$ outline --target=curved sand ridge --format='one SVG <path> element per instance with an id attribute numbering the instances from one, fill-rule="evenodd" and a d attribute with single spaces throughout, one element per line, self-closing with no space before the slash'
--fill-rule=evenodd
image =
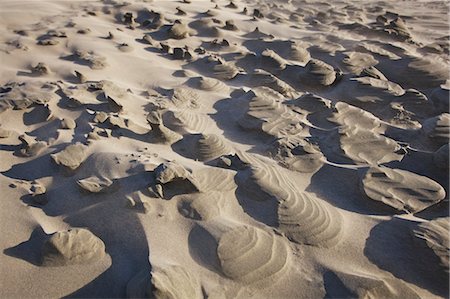
<path id="1" fill-rule="evenodd" d="M 450 255 L 449 236 L 450 224 L 448 216 L 443 218 L 439 218 L 420 224 L 418 228 L 414 232 L 414 236 L 425 243 L 424 245 L 431 249 L 440 260 L 440 265 L 445 272 L 449 273 L 449 263 Z"/>
<path id="2" fill-rule="evenodd" d="M 286 268 L 289 256 L 288 248 L 282 240 L 274 235 L 260 229 L 248 226 L 239 226 L 224 233 L 219 239 L 217 249 L 217 254 L 220 264 L 222 272 L 231 279 L 245 283 L 257 283 L 264 287 L 263 282 L 269 282 L 273 283 L 278 280 Z"/>
<path id="3" fill-rule="evenodd" d="M 176 299 L 187 298 L 198 299 L 203 298 L 200 284 L 194 275 L 183 267 L 178 265 L 170 265 L 158 266 L 152 265 L 152 270 L 151 271 L 144 270 L 140 272 L 127 283 L 127 298 L 135 298 Z"/>
<path id="4" fill-rule="evenodd" d="M 207 77 L 200 77 L 198 81 L 198 85 L 199 89 L 206 91 L 215 91 L 213 92 L 223 91 L 227 89 L 227 86 L 222 82 L 216 79 Z"/>
<path id="5" fill-rule="evenodd" d="M 230 80 L 234 78 L 240 73 L 240 69 L 233 64 L 229 62 L 223 62 L 218 64 L 217 64 L 213 67 L 214 75 L 217 79 L 223 80 L 225 81 Z"/>
<path id="6" fill-rule="evenodd" d="M 367 170 L 361 181 L 361 185 L 362 191 L 366 194 L 369 199 L 381 202 L 399 211 L 404 211 L 410 213 L 414 213 L 419 212 L 441 201 L 445 196 L 445 190 L 436 182 L 424 176 L 418 175 L 405 170 L 395 169 L 384 167 L 374 167 Z"/>
<path id="7" fill-rule="evenodd" d="M 311 58 L 310 54 L 307 49 L 305 49 L 302 45 L 294 43 L 293 43 L 290 48 L 290 55 L 289 55 L 291 60 L 294 60 L 301 63 L 307 63 Z"/>
<path id="8" fill-rule="evenodd" d="M 407 61 L 407 65 L 402 68 L 396 69 L 394 73 L 388 62 L 382 62 L 377 67 L 385 74 L 388 79 L 405 87 L 420 88 L 432 88 L 437 87 L 445 82 L 450 76 L 447 68 L 444 62 L 441 62 L 440 59 L 434 60 L 426 58 L 411 56 L 402 59 Z"/>
<path id="9" fill-rule="evenodd" d="M 343 60 L 343 64 L 345 67 L 344 71 L 346 70 L 351 73 L 358 75 L 359 75 L 366 69 L 374 66 L 379 63 L 378 62 L 372 55 L 366 53 L 354 52 L 349 52 Z"/>
<path id="10" fill-rule="evenodd" d="M 379 119 L 372 114 L 364 110 L 357 107 L 352 106 L 343 102 L 339 102 L 335 104 L 335 106 L 337 113 L 334 114 L 333 120 L 342 126 L 356 127 L 356 126 L 362 129 L 369 130 L 375 132 L 382 132 L 381 123 Z"/>
<path id="11" fill-rule="evenodd" d="M 342 237 L 343 229 L 343 220 L 341 216 L 335 208 L 316 199 L 313 195 L 306 193 L 297 193 L 295 197 L 281 202 L 278 208 L 278 227 L 280 231 L 284 232 L 289 239 L 297 243 L 322 247 L 332 247 L 338 244 Z"/>
<path id="12" fill-rule="evenodd" d="M 256 200 L 264 200 L 273 199 L 278 202 L 278 229 L 281 231 L 291 240 L 298 243 L 322 247 L 332 247 L 338 243 L 342 237 L 343 229 L 343 220 L 341 215 L 337 209 L 323 202 L 317 198 L 297 188 L 295 183 L 275 164 L 271 165 L 252 158 L 249 162 L 253 161 L 250 165 L 250 175 L 245 181 L 241 181 L 239 185 L 252 192 Z"/>
<path id="13" fill-rule="evenodd" d="M 274 51 L 269 49 L 265 49 L 261 54 L 261 58 L 262 66 L 267 69 L 276 71 L 280 71 L 286 68 L 286 61 Z"/>
<path id="14" fill-rule="evenodd" d="M 293 97 L 296 93 L 295 89 L 285 82 L 281 80 L 272 74 L 264 70 L 259 69 L 255 69 L 255 70 L 250 76 L 250 81 L 253 86 L 262 86 L 270 88 L 279 93 L 285 96 L 289 97 Z"/>
<path id="15" fill-rule="evenodd" d="M 203 192 L 215 191 L 228 192 L 232 191 L 236 188 L 236 184 L 234 178 L 235 173 L 232 171 L 214 167 L 209 168 L 200 169 L 193 172 L 195 178 L 199 185 L 199 189 Z"/>
<path id="16" fill-rule="evenodd" d="M 287 135 L 294 135 L 301 131 L 302 129 L 298 115 L 280 102 L 284 99 L 283 96 L 272 90 L 266 87 L 255 89 L 254 95 L 250 101 L 249 104 L 248 112 L 238 121 L 240 126 L 246 129 L 259 130 L 269 135 L 276 137 Z"/>
<path id="17" fill-rule="evenodd" d="M 195 151 L 199 160 L 203 161 L 207 161 L 212 160 L 220 156 L 232 153 L 233 151 L 223 138 L 215 134 L 201 134 L 196 144 L 196 149 Z"/>
<path id="18" fill-rule="evenodd" d="M 190 133 L 203 133 L 214 125 L 214 123 L 211 118 L 207 115 L 186 109 L 182 110 L 177 110 L 165 112 L 169 119 L 168 121 L 171 127 L 174 127 L 175 130 Z"/>

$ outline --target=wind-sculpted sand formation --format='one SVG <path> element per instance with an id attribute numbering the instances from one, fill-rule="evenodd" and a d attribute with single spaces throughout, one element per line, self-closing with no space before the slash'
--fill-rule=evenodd
<path id="1" fill-rule="evenodd" d="M 8 298 L 382 298 L 447 298 L 449 294 L 449 146 L 450 134 L 449 3 L 445 1 L 263 0 L 122 0 L 38 1 L 3 0 L 0 5 L 0 246 L 0 298 Z"/>

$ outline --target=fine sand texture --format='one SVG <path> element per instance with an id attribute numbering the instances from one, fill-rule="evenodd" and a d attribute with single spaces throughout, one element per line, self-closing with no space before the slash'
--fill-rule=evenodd
<path id="1" fill-rule="evenodd" d="M 449 298 L 449 238 L 450 44 L 449 1 L 440 0 L 334 0 L 0 0 L 0 298 L 158 298 L 162 299 L 301 298 Z"/>

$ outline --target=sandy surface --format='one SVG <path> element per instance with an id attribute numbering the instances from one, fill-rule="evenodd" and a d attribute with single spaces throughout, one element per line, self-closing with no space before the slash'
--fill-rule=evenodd
<path id="1" fill-rule="evenodd" d="M 245 1 L 200 0 L 182 1 L 25 1 L 0 0 L 0 298 L 51 298 L 55 297 L 134 298 L 442 298 L 449 297 L 449 88 L 449 4 L 445 1 Z"/>

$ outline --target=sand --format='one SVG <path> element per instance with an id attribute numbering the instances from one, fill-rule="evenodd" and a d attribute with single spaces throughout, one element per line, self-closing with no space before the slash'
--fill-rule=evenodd
<path id="1" fill-rule="evenodd" d="M 0 7 L 0 298 L 381 298 L 449 298 L 449 147 L 450 133 L 449 4 L 445 1 L 418 1 L 220 0 L 87 0 L 67 1 L 1 0 Z"/>

